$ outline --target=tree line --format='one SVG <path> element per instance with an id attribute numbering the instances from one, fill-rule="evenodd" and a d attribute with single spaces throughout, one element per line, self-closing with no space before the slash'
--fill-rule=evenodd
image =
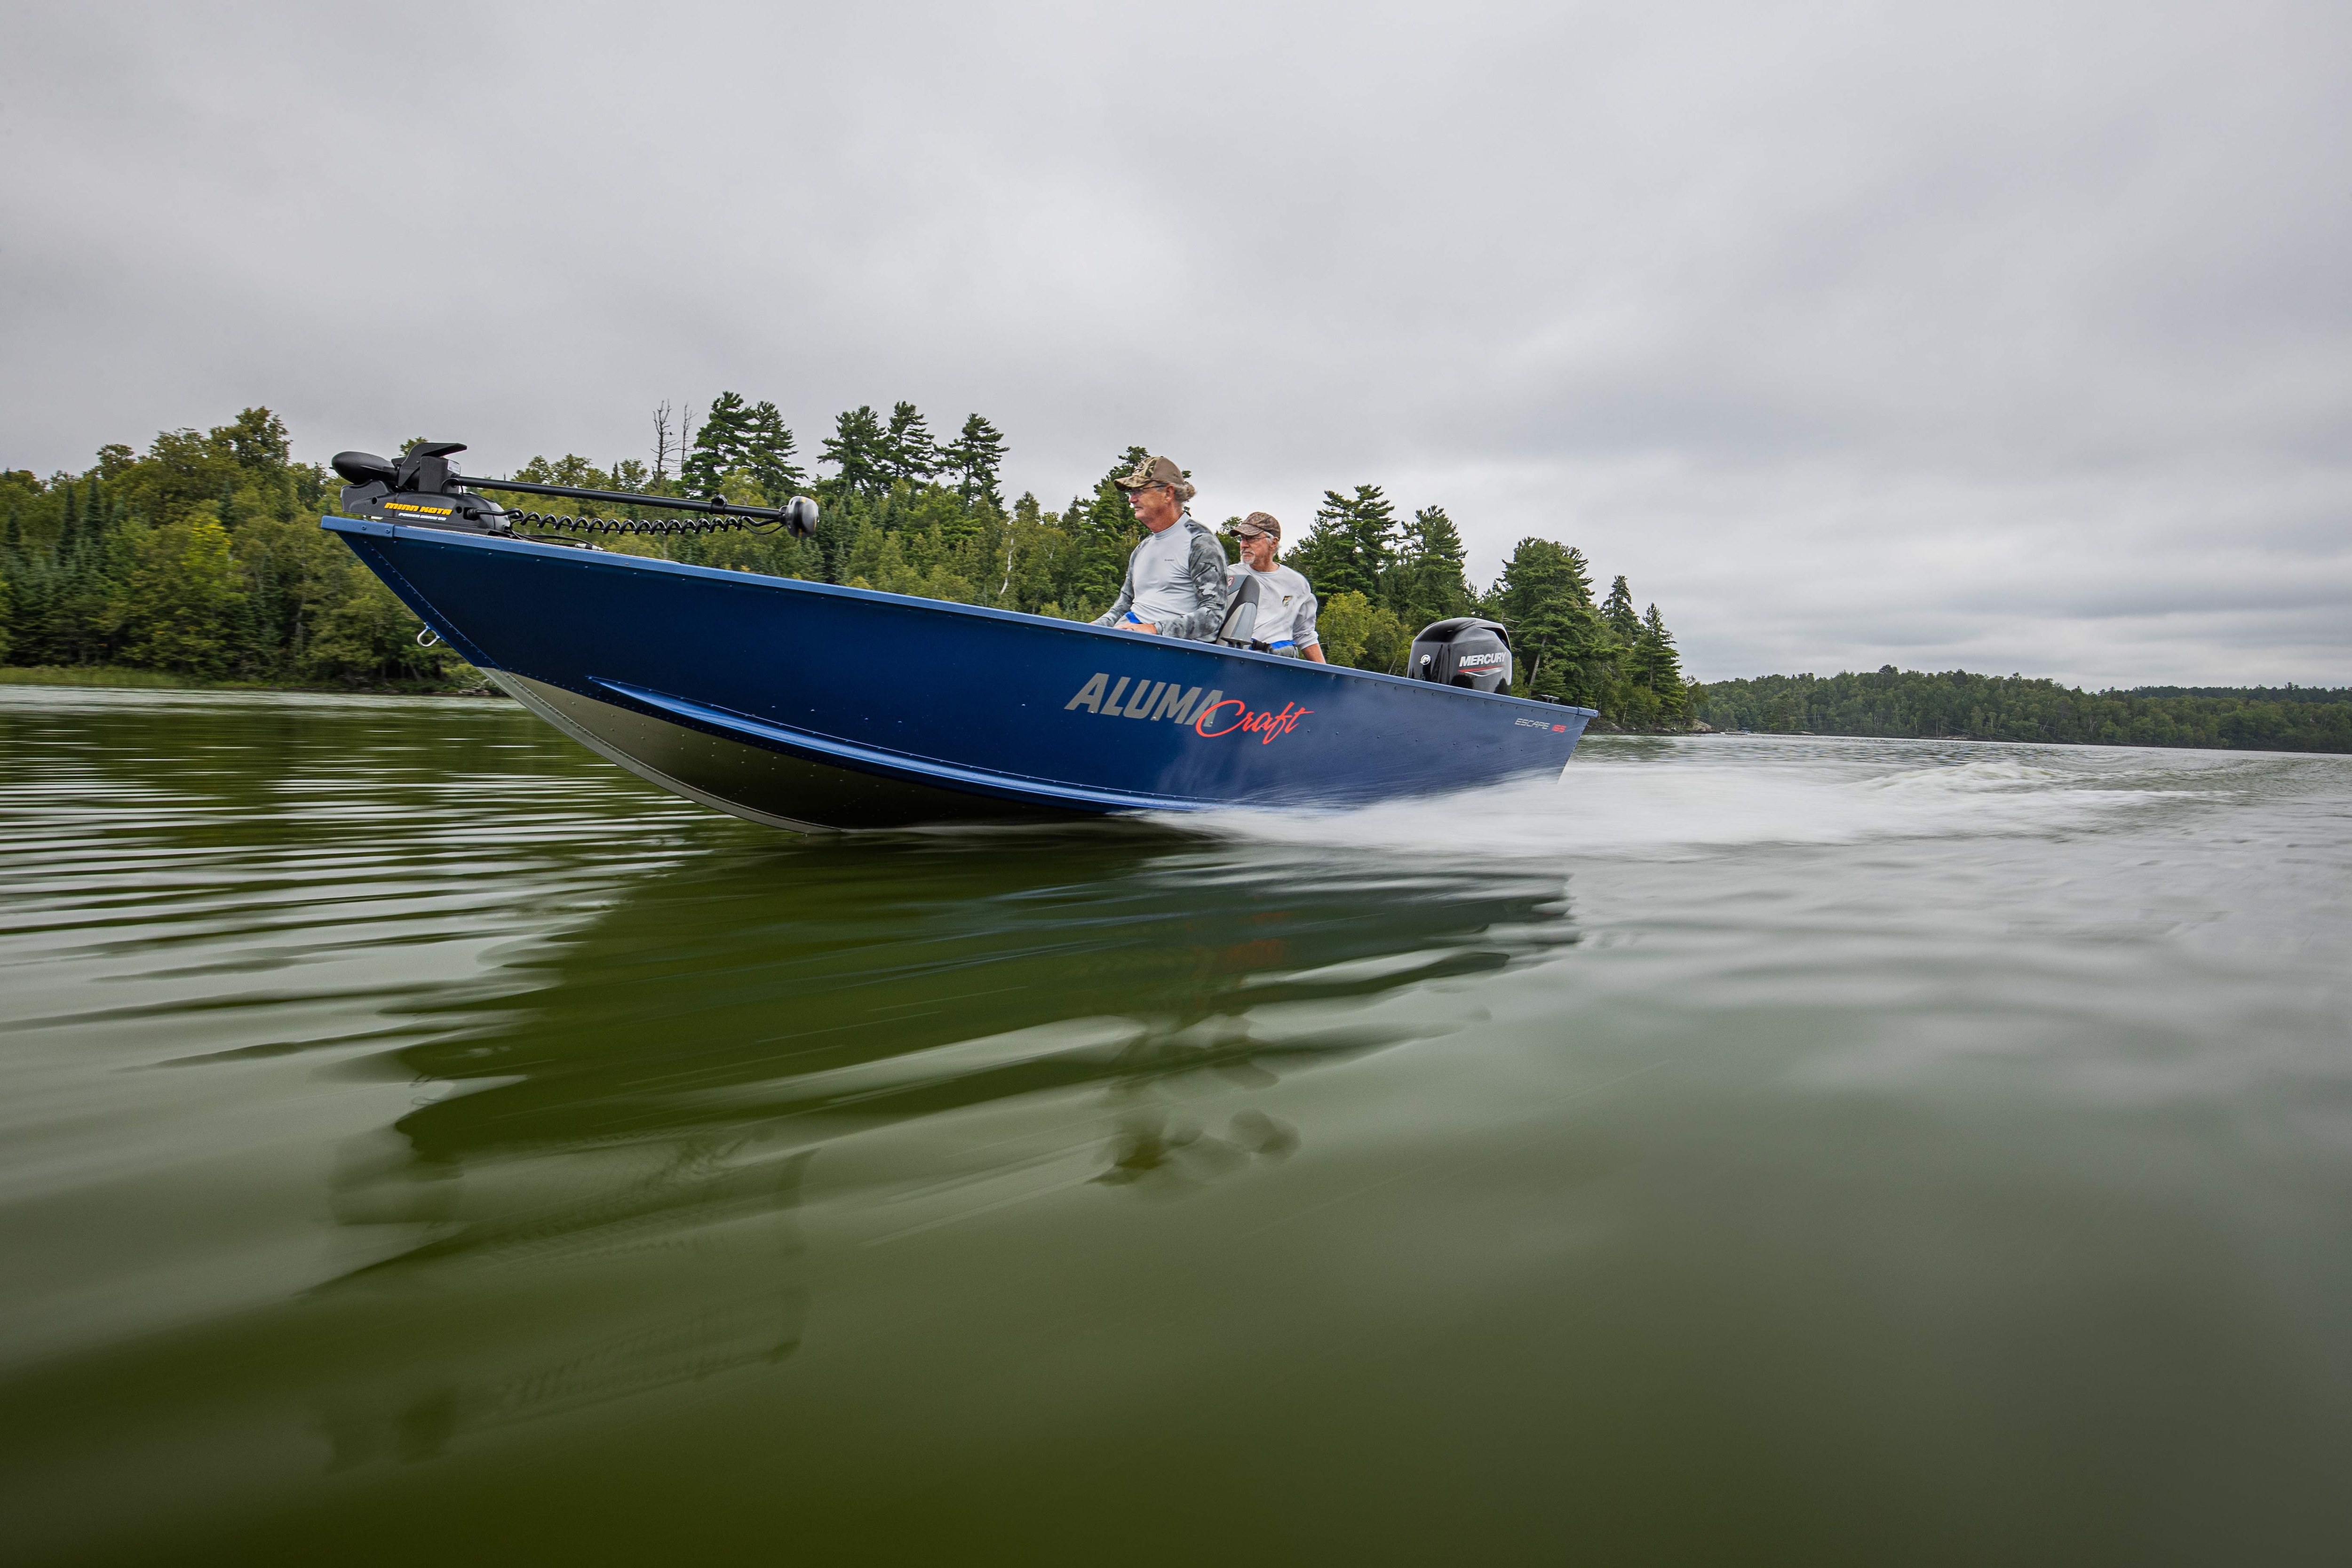
<path id="1" fill-rule="evenodd" d="M 1697 716 L 1714 729 L 1864 736 L 2352 752 L 2352 689 L 2154 687 L 2090 693 L 2047 679 L 1899 670 L 1890 664 L 1872 673 L 1777 676 L 1711 683 L 1693 689 Z"/>
<path id="2" fill-rule="evenodd" d="M 205 679 L 367 689 L 462 690 L 479 682 L 445 645 L 417 647 L 418 621 L 317 521 L 334 507 L 341 480 L 322 466 L 294 461 L 285 423 L 267 408 L 250 408 L 222 426 L 162 432 L 143 453 L 110 444 L 83 473 L 0 472 L 0 663 L 22 666 L 129 666 Z M 722 495 L 776 505 L 803 490 L 820 498 L 821 520 L 812 539 L 749 532 L 599 539 L 610 550 L 1086 621 L 1113 602 L 1140 528 L 1114 481 L 1146 454 L 1131 447 L 1059 509 L 1002 494 L 1004 435 L 977 412 L 942 438 L 912 402 L 844 410 L 817 447 L 814 474 L 775 405 L 726 391 L 698 414 L 656 408 L 651 458 L 535 458 L 507 478 L 656 496 Z M 1331 491 L 1287 556 L 1318 590 L 1324 651 L 1335 663 L 1402 673 L 1413 631 L 1432 620 L 1475 613 L 1512 627 L 1518 693 L 1591 706 L 1626 728 L 1682 727 L 1690 701 L 1674 643 L 1654 605 L 1638 613 L 1623 576 L 1596 603 L 1591 570 L 1580 550 L 1549 540 L 1526 538 L 1485 593 L 1469 582 L 1459 531 L 1441 506 L 1423 506 L 1406 522 L 1377 485 Z M 549 500 L 510 491 L 499 498 L 518 510 L 551 510 Z M 659 509 L 598 505 L 597 510 L 662 517 Z"/>
<path id="3" fill-rule="evenodd" d="M 142 456 L 123 444 L 102 447 L 89 470 L 41 479 L 26 470 L 0 471 L 0 661 L 21 666 L 124 666 L 212 679 L 240 678 L 274 683 L 419 688 L 455 685 L 457 666 L 445 649 L 415 647 L 416 620 L 339 542 L 317 528 L 321 507 L 331 507 L 339 480 L 322 468 L 291 461 L 285 425 L 264 407 L 203 434 L 187 429 L 161 433 Z"/>

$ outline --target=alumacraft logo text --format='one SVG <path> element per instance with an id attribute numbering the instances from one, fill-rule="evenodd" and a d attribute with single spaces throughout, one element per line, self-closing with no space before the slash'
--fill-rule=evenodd
<path id="1" fill-rule="evenodd" d="M 1221 689 L 1203 693 L 1201 688 L 1181 689 L 1179 683 L 1139 681 L 1122 676 L 1114 687 L 1108 673 L 1097 673 L 1066 705 L 1066 711 L 1083 708 L 1100 715 L 1148 720 L 1163 720 L 1190 726 L 1202 737 L 1213 739 L 1238 732 L 1255 734 L 1263 744 L 1295 730 L 1299 721 L 1313 711 L 1288 703 L 1279 711 L 1252 711 L 1242 700 L 1226 698 Z"/>

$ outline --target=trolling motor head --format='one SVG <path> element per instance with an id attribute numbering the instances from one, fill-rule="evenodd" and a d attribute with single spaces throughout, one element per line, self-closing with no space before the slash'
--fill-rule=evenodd
<path id="1" fill-rule="evenodd" d="M 453 473 L 448 456 L 466 449 L 462 443 L 422 443 L 395 461 L 361 451 L 341 452 L 332 460 L 332 468 L 350 483 L 341 491 L 340 505 L 344 515 L 474 532 L 507 534 L 512 531 L 506 509 L 462 489 L 465 480 Z"/>
<path id="2" fill-rule="evenodd" d="M 797 495 L 782 508 L 742 505 L 717 493 L 702 500 L 466 476 L 454 471 L 448 458 L 467 448 L 459 442 L 421 443 L 395 460 L 353 450 L 336 454 L 331 467 L 350 483 L 340 493 L 343 514 L 411 525 L 510 535 L 516 521 L 597 532 L 655 533 L 701 532 L 761 524 L 778 525 L 797 538 L 813 536 L 820 517 L 815 500 Z M 635 510 L 651 507 L 744 521 L 710 522 L 517 514 L 472 491 L 483 489 L 607 502 Z"/>

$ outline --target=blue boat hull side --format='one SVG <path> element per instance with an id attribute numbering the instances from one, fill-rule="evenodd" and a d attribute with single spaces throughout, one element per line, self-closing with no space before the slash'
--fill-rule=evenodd
<path id="1" fill-rule="evenodd" d="M 792 827 L 887 827 L 936 822 L 1229 806 L 1342 805 L 1459 789 L 1563 767 L 1591 712 L 1247 652 L 992 610 L 551 545 L 331 517 L 324 522 L 458 651 L 565 732 L 668 788 L 754 819 Z"/>
<path id="2" fill-rule="evenodd" d="M 1024 808 L 1018 804 L 897 780 L 747 743 L 575 693 L 508 671 L 488 671 L 491 680 L 558 729 L 631 772 L 673 793 L 763 825 L 802 832 L 895 827 L 923 824 L 1066 819 L 1070 812 L 1057 808 Z"/>

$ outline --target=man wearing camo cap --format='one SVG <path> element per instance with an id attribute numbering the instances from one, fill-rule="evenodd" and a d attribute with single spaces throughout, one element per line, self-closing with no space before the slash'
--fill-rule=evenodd
<path id="1" fill-rule="evenodd" d="M 1229 579 L 1236 586 L 1246 578 L 1255 578 L 1260 587 L 1253 647 L 1263 652 L 1327 663 L 1316 627 L 1318 601 L 1307 579 L 1295 569 L 1278 563 L 1282 524 L 1267 512 L 1255 511 L 1229 526 L 1229 532 L 1239 542 L 1241 561 L 1230 569 Z"/>
<path id="2" fill-rule="evenodd" d="M 1093 624 L 1194 640 L 1210 640 L 1221 627 L 1227 602 L 1227 562 L 1214 534 L 1183 510 L 1196 491 L 1175 463 L 1164 457 L 1148 457 L 1115 483 L 1128 494 L 1132 510 L 1149 531 L 1132 552 L 1122 588 L 1112 606 Z"/>

